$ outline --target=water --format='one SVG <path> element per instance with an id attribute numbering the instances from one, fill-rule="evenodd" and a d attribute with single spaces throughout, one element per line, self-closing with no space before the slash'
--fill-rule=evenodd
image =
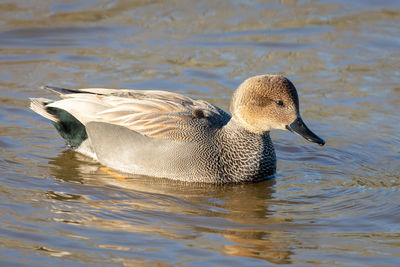
<path id="1" fill-rule="evenodd" d="M 400 1 L 280 1 L 266 3 L 262 1 L 97 1 L 20 1 L 2 0 L 0 7 L 0 266 L 7 266 L 175 265 L 188 266 L 222 265 L 257 266 L 280 264 L 295 265 L 398 266 L 400 262 L 400 108 Z M 74 87 L 100 87 L 168 90 L 207 100 L 227 110 L 233 89 L 246 77 L 264 73 L 282 73 L 291 79 L 299 90 L 302 114 L 311 129 L 327 141 L 326 147 L 320 147 L 288 132 L 278 131 L 272 133 L 279 161 L 276 179 L 248 185 L 209 186 L 177 183 L 161 179 L 121 175 L 69 150 L 48 121 L 28 109 L 28 97 L 52 97 L 38 87 L 45 84 Z"/>

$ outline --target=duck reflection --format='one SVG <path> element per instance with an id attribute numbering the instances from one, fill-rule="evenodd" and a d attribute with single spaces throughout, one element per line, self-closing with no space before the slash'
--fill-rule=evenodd
<path id="1" fill-rule="evenodd" d="M 174 239 L 190 248 L 204 249 L 217 251 L 223 255 L 229 255 L 262 259 L 274 263 L 286 264 L 291 262 L 290 256 L 294 253 L 290 250 L 292 239 L 286 231 L 280 230 L 279 224 L 285 222 L 285 218 L 279 219 L 270 205 L 275 201 L 273 196 L 275 180 L 273 179 L 253 184 L 219 185 L 186 183 L 157 178 L 138 176 L 123 173 L 104 167 L 77 153 L 67 150 L 62 153 L 56 158 L 50 160 L 51 174 L 56 178 L 68 182 L 80 183 L 90 186 L 96 186 L 94 192 L 82 190 L 82 199 L 85 205 L 97 210 L 102 209 L 101 216 L 87 210 L 81 208 L 64 214 L 65 218 L 57 220 L 65 222 L 72 212 L 81 224 L 95 229 L 146 234 L 169 239 Z M 106 244 L 99 244 L 97 246 L 118 247 L 124 250 L 130 250 L 129 243 L 125 241 L 123 245 L 114 240 Z M 223 237 L 204 241 L 210 234 L 216 234 Z M 49 197 L 62 201 L 58 196 L 54 198 L 54 194 L 48 194 Z"/>
<path id="2" fill-rule="evenodd" d="M 95 162 L 84 156 L 71 150 L 66 150 L 62 152 L 55 158 L 50 158 L 48 162 L 51 170 L 51 174 L 56 178 L 69 182 L 79 183 L 83 184 L 87 178 L 89 176 L 101 166 L 95 163 Z"/>

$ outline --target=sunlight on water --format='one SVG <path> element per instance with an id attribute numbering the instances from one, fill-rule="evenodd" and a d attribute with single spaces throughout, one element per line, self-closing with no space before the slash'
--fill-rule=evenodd
<path id="1" fill-rule="evenodd" d="M 400 261 L 400 137 L 400 84 L 400 1 L 271 1 L 267 4 L 263 1 L 111 1 L 6 1 L 0 2 L 0 224 L 0 265 L 76 266 L 101 265 L 217 265 L 264 266 L 268 264 L 363 266 L 397 266 Z M 298 88 L 302 115 L 307 124 L 328 142 L 321 148 L 287 132 L 277 131 L 272 134 L 278 158 L 278 171 L 275 179 L 253 184 L 219 186 L 177 183 L 166 180 L 118 173 L 68 149 L 49 122 L 28 109 L 28 97 L 53 97 L 38 87 L 46 84 L 70 87 L 101 87 L 167 90 L 206 100 L 227 110 L 233 90 L 247 77 L 265 73 L 281 73 L 290 78 Z"/>

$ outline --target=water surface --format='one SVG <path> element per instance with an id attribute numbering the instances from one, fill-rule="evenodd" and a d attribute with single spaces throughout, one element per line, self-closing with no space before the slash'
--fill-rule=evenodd
<path id="1" fill-rule="evenodd" d="M 173 265 L 190 266 L 218 265 L 261 266 L 279 264 L 296 265 L 397 266 L 400 261 L 400 108 L 400 2 L 394 1 L 259 1 L 84 1 L 18 1 L 4 0 L 0 5 L 0 265 L 9 266 Z M 227 110 L 233 90 L 247 77 L 265 73 L 281 73 L 290 78 L 299 90 L 302 116 L 311 129 L 327 141 L 326 147 L 320 147 L 287 132 L 277 131 L 272 133 L 279 161 L 276 179 L 253 184 L 218 186 L 184 184 L 156 178 L 119 174 L 69 150 L 49 122 L 28 109 L 28 97 L 53 97 L 38 87 L 47 84 L 69 87 L 100 87 L 168 90 L 207 100 Z"/>

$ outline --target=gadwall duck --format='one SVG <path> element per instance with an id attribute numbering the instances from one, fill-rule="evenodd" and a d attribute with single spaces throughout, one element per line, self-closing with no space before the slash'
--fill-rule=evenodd
<path id="1" fill-rule="evenodd" d="M 57 101 L 41 98 L 31 98 L 31 109 L 46 118 L 51 120 L 59 133 L 71 148 L 96 160 L 102 164 L 124 172 L 143 175 L 193 182 L 222 183 L 252 182 L 264 179 L 275 174 L 276 168 L 276 156 L 269 132 L 274 129 L 288 130 L 300 135 L 309 141 L 324 145 L 325 141 L 309 130 L 300 117 L 298 96 L 294 85 L 286 78 L 280 75 L 261 75 L 247 79 L 238 87 L 233 96 L 230 107 L 231 115 L 219 108 L 203 100 L 194 100 L 180 94 L 165 91 L 89 88 L 85 89 L 69 89 L 47 86 L 41 87 L 55 93 L 62 99 Z"/>

